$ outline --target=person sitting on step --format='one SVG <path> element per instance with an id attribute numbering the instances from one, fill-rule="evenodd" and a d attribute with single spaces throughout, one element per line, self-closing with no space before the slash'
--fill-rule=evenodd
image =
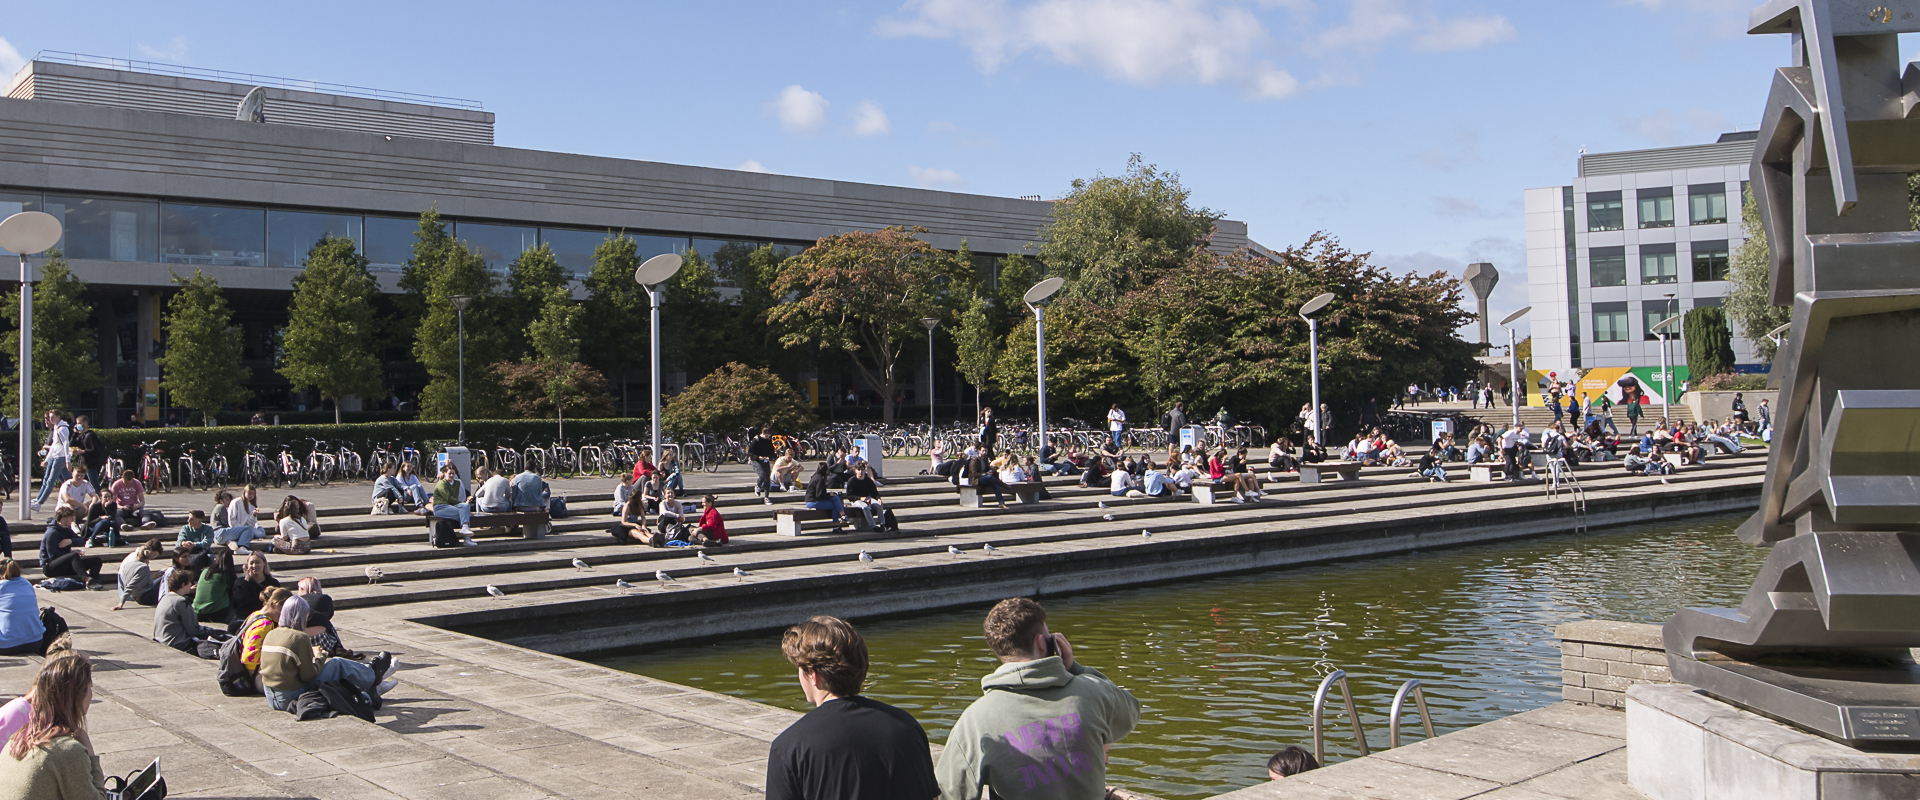
<path id="1" fill-rule="evenodd" d="M 647 529 L 646 517 L 647 509 L 644 496 L 638 492 L 634 492 L 629 497 L 619 522 L 608 528 L 608 532 L 621 544 L 650 544 L 651 536 Z"/>
<path id="2" fill-rule="evenodd" d="M 153 529 L 165 523 L 164 516 L 159 512 L 146 509 L 145 485 L 136 478 L 133 469 L 122 470 L 121 478 L 105 489 L 112 494 L 118 510 L 120 530 L 124 532 L 136 529 Z"/>
<path id="3" fill-rule="evenodd" d="M 411 513 L 417 506 L 410 493 L 403 490 L 398 479 L 398 465 L 389 462 L 374 482 L 371 495 L 372 513 L 379 514 Z"/>
<path id="4" fill-rule="evenodd" d="M 1004 499 L 1004 487 L 993 466 L 982 452 L 975 450 L 964 464 L 959 477 L 961 485 L 972 486 L 983 502 L 986 491 L 992 491 L 996 502 L 1002 511 L 1007 509 Z"/>
<path id="5" fill-rule="evenodd" d="M 431 497 L 433 516 L 459 522 L 464 546 L 474 546 L 478 544 L 472 539 L 470 503 L 464 501 L 461 482 L 457 469 L 449 463 L 441 469 Z"/>
<path id="6" fill-rule="evenodd" d="M 259 675 L 270 708 L 291 713 L 300 695 L 322 684 L 338 680 L 378 698 L 393 689 L 398 683 L 392 676 L 399 666 L 390 654 L 382 652 L 368 666 L 346 658 L 330 658 L 319 655 L 311 637 L 305 632 L 310 614 L 310 605 L 298 595 L 285 599 L 278 626 L 267 634 L 263 643 Z"/>
<path id="7" fill-rule="evenodd" d="M 541 512 L 550 510 L 550 490 L 543 478 L 530 470 L 524 470 L 511 480 L 512 509 L 521 512 Z"/>
<path id="8" fill-rule="evenodd" d="M 87 555 L 80 546 L 83 542 L 79 533 L 75 528 L 75 513 L 72 507 L 59 507 L 46 529 L 40 547 L 41 567 L 44 575 L 49 579 L 67 577 L 89 585 L 98 581 L 103 562 L 101 558 Z"/>
<path id="9" fill-rule="evenodd" d="M 496 474 L 485 465 L 475 468 L 474 474 L 476 485 L 473 497 L 474 511 L 478 513 L 504 513 L 512 510 L 512 490 L 511 483 L 506 477 Z"/>
<path id="10" fill-rule="evenodd" d="M 832 492 L 829 487 L 831 480 L 832 465 L 839 462 L 836 458 L 820 462 L 806 487 L 805 507 L 814 510 L 826 510 L 832 512 L 832 519 L 836 532 L 845 527 L 845 514 L 843 501 L 841 496 Z"/>
<path id="11" fill-rule="evenodd" d="M 842 496 L 845 503 L 859 509 L 865 518 L 868 528 L 884 532 L 898 529 L 893 512 L 885 506 L 878 493 L 878 482 L 871 473 L 870 465 L 863 461 L 854 467 L 854 473 L 848 482 Z"/>
<path id="12" fill-rule="evenodd" d="M 707 493 L 702 500 L 703 505 L 698 534 L 706 539 L 707 544 L 715 546 L 726 546 L 730 540 L 725 528 L 724 520 L 718 508 L 717 496 Z"/>

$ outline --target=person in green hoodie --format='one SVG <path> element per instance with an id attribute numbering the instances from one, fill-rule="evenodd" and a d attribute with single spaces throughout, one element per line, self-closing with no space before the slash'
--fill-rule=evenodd
<path id="1" fill-rule="evenodd" d="M 1067 637 L 1048 631 L 1044 608 L 1029 598 L 1013 598 L 997 603 L 983 623 L 988 645 L 1003 665 L 982 679 L 983 696 L 967 708 L 950 733 L 936 772 L 943 800 L 976 800 L 985 785 L 994 797 L 1009 800 L 1098 800 L 1106 796 L 1107 747 L 1129 734 L 1139 722 L 1140 701 L 1093 668 L 1077 663 Z"/>

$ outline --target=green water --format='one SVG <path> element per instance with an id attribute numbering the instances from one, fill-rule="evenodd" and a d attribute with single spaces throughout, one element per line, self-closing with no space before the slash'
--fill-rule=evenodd
<path id="1" fill-rule="evenodd" d="M 1731 533 L 1742 516 L 1708 518 L 1231 576 L 1176 584 L 1044 598 L 1051 629 L 1069 636 L 1077 656 L 1133 692 L 1144 704 L 1140 728 L 1112 748 L 1109 781 L 1171 800 L 1212 796 L 1263 781 L 1265 758 L 1284 744 L 1310 745 L 1311 696 L 1321 677 L 1335 665 L 1348 671 L 1372 746 L 1386 745 L 1386 714 L 1394 691 L 1407 678 L 1420 678 L 1440 734 L 1559 701 L 1559 650 L 1552 631 L 1558 623 L 1593 618 L 1657 623 L 1681 605 L 1732 606 L 1743 596 L 1765 552 L 1740 544 Z M 998 666 L 983 644 L 983 607 L 856 621 L 870 648 L 871 668 L 866 694 L 909 710 L 940 743 L 955 719 L 980 692 L 978 678 Z M 807 709 L 791 668 L 780 655 L 777 632 L 718 642 L 609 657 L 601 664 L 794 710 Z M 1343 721 L 1329 714 L 1329 761 L 1358 755 Z M 1410 712 L 1402 731 L 1420 732 Z"/>

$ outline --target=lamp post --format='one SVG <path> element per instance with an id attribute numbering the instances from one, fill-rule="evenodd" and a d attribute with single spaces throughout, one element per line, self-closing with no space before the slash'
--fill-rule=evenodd
<path id="1" fill-rule="evenodd" d="M 0 223 L 0 248 L 18 254 L 21 290 L 20 329 L 20 351 L 18 355 L 19 409 L 18 442 L 19 490 L 20 496 L 19 514 L 21 519 L 31 519 L 30 489 L 33 451 L 32 414 L 32 272 L 26 254 L 43 252 L 58 243 L 62 235 L 62 225 L 59 219 L 43 212 L 32 211 L 13 214 Z"/>
<path id="2" fill-rule="evenodd" d="M 1672 326 L 1679 318 L 1674 300 L 1676 293 L 1665 293 L 1666 302 L 1664 310 L 1670 316 L 1653 327 L 1661 335 L 1662 365 L 1662 407 L 1669 406 L 1673 395 L 1672 386 L 1673 370 L 1669 345 Z"/>
<path id="3" fill-rule="evenodd" d="M 1313 424 L 1315 446 L 1324 446 L 1323 428 L 1327 421 L 1321 412 L 1317 360 L 1317 320 L 1312 316 L 1320 311 L 1334 299 L 1333 293 L 1322 293 L 1309 301 L 1300 308 L 1299 314 L 1309 325 L 1311 400 L 1309 411 L 1310 418 Z"/>
<path id="4" fill-rule="evenodd" d="M 465 445 L 464 430 L 464 313 L 471 305 L 474 299 L 471 295 L 451 296 L 451 301 L 456 310 L 457 318 L 458 339 L 457 373 L 458 417 L 459 421 L 458 438 L 461 444 Z"/>
<path id="5" fill-rule="evenodd" d="M 1512 411 L 1512 426 L 1517 429 L 1519 425 L 1518 402 L 1520 395 L 1517 373 L 1517 351 L 1516 332 L 1512 324 L 1526 315 L 1531 311 L 1531 306 L 1527 306 L 1509 315 L 1500 322 L 1501 326 L 1506 328 L 1509 334 L 1510 390 L 1509 404 Z"/>
<path id="6" fill-rule="evenodd" d="M 1045 447 L 1047 443 L 1047 428 L 1046 405 L 1044 319 L 1041 303 L 1050 298 L 1064 286 L 1064 278 L 1053 277 L 1043 280 L 1032 287 L 1023 295 L 1023 302 L 1033 310 L 1035 316 L 1036 334 L 1037 401 L 1038 419 L 1038 447 Z"/>
<path id="7" fill-rule="evenodd" d="M 934 354 L 933 333 L 940 323 L 939 318 L 921 318 L 921 322 L 927 330 L 929 338 L 929 368 L 927 381 L 929 389 L 929 442 L 934 438 L 935 415 L 934 384 Z"/>
<path id="8" fill-rule="evenodd" d="M 651 309 L 650 334 L 651 366 L 650 405 L 651 445 L 656 463 L 661 456 L 660 416 L 661 412 L 661 358 L 660 335 L 662 294 L 659 286 L 674 276 L 682 267 L 683 261 L 680 255 L 669 253 L 648 258 L 635 272 L 635 281 L 648 292 Z"/>

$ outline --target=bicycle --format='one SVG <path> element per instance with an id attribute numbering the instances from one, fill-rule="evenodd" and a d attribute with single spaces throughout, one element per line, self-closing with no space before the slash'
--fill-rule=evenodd
<path id="1" fill-rule="evenodd" d="M 135 445 L 144 451 L 138 476 L 148 493 L 161 493 L 170 492 L 173 482 L 172 471 L 160 446 L 164 444 L 165 440 L 156 440 L 148 443 L 140 443 Z"/>

